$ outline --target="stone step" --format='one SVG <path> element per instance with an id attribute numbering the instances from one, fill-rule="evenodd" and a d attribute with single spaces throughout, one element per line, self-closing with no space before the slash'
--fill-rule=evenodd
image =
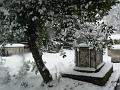
<path id="1" fill-rule="evenodd" d="M 105 85 L 106 81 L 107 82 L 113 71 L 113 67 L 111 63 L 105 63 L 105 64 L 101 69 L 99 72 L 90 73 L 84 72 L 76 71 L 72 69 L 64 72 L 62 72 L 62 77 L 71 78 L 77 80 L 89 82 L 94 84 L 102 86 Z"/>

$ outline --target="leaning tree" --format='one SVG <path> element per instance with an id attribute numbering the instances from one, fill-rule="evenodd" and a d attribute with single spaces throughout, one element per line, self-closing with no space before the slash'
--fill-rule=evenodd
<path id="1" fill-rule="evenodd" d="M 3 30 L 6 30 L 16 32 L 16 30 L 20 30 L 24 31 L 28 43 L 34 59 L 37 67 L 39 71 L 42 76 L 45 83 L 52 81 L 52 77 L 49 71 L 44 64 L 42 58 L 42 52 L 39 52 L 37 42 L 39 36 L 38 32 L 45 31 L 46 31 L 46 25 L 49 21 L 51 24 L 50 26 L 61 32 L 61 30 L 64 32 L 66 32 L 66 28 L 70 30 L 67 31 L 74 29 L 72 28 L 77 28 L 77 23 L 79 20 L 82 24 L 83 23 L 87 21 L 89 22 L 91 21 L 95 21 L 102 18 L 103 16 L 107 14 L 113 4 L 114 5 L 116 2 L 116 0 L 97 0 L 99 1 L 91 0 L 3 0 L 3 4 L 1 5 L 0 3 L 0 7 L 1 6 L 5 7 L 3 8 L 8 11 L 8 14 L 6 14 L 3 21 L 5 20 L 5 24 L 2 25 L 2 27 L 7 28 Z"/>
<path id="2" fill-rule="evenodd" d="M 20 30 L 24 31 L 25 35 L 27 39 L 27 40 L 30 50 L 31 51 L 37 67 L 40 73 L 43 78 L 44 83 L 48 83 L 48 82 L 52 81 L 52 77 L 49 71 L 44 64 L 43 60 L 42 59 L 42 52 L 39 52 L 39 49 L 36 42 L 38 36 L 38 32 L 41 31 L 45 30 L 45 25 L 47 18 L 47 12 L 46 10 L 44 1 L 34 0 L 4 0 L 3 3 L 3 5 L 4 9 L 8 11 L 8 13 L 5 18 L 6 20 L 7 18 L 7 22 L 5 23 L 9 28 L 11 30 L 8 30 L 16 33 L 18 29 L 20 32 Z"/>

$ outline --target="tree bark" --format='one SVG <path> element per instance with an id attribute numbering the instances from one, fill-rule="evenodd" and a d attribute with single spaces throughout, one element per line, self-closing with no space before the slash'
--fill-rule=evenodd
<path id="1" fill-rule="evenodd" d="M 53 81 L 52 76 L 47 68 L 44 63 L 42 57 L 42 52 L 39 52 L 36 42 L 35 34 L 34 33 L 35 33 L 32 29 L 33 33 L 31 33 L 30 34 L 30 30 L 27 30 L 28 34 L 27 32 L 28 39 L 28 43 L 30 50 L 32 53 L 34 59 L 37 67 L 43 79 L 44 83 L 46 83 L 47 85 L 47 83 L 52 81 L 52 79 Z"/>

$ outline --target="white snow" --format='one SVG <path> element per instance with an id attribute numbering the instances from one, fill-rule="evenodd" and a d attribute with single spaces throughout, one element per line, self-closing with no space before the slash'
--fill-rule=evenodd
<path id="1" fill-rule="evenodd" d="M 8 57 L 2 57 L 6 62 L 2 65 L 0 65 L 0 74 L 2 73 L 6 74 L 1 70 L 5 70 L 1 68 L 7 68 L 7 69 L 10 73 L 11 77 L 11 81 L 5 84 L 0 84 L 0 90 L 114 90 L 115 85 L 117 80 L 120 75 L 120 66 L 119 68 L 120 63 L 117 63 L 113 64 L 113 67 L 114 71 L 109 80 L 106 84 L 105 86 L 99 86 L 89 83 L 81 81 L 74 80 L 67 78 L 61 78 L 60 75 L 61 72 L 69 70 L 69 69 L 74 67 L 74 50 L 65 50 L 66 54 L 66 57 L 64 58 L 59 54 L 61 53 L 44 53 L 43 55 L 43 59 L 47 68 L 49 69 L 54 79 L 53 83 L 53 87 L 49 87 L 49 88 L 45 85 L 46 86 L 41 86 L 42 80 L 42 78 L 40 74 L 35 75 L 35 74 L 36 73 L 28 71 L 27 76 L 25 76 L 23 80 L 19 80 L 14 78 L 14 74 L 17 75 L 20 69 L 23 65 L 23 62 L 26 61 L 32 61 L 34 60 L 31 53 L 29 53 L 22 55 L 15 55 Z M 106 51 L 103 57 L 104 58 L 104 62 L 108 63 L 107 65 L 109 66 L 111 62 L 111 57 L 108 56 Z M 23 82 L 27 82 L 28 86 L 26 87 L 22 86 L 21 83 Z M 105 69 L 107 69 L 106 67 Z"/>
<path id="2" fill-rule="evenodd" d="M 118 39 L 119 41 L 120 37 L 120 34 L 117 34 L 109 36 L 110 38 L 114 40 L 114 39 Z"/>
<path id="3" fill-rule="evenodd" d="M 0 83 L 1 85 L 4 81 L 4 79 L 5 79 L 8 72 L 7 68 L 3 67 L 0 67 Z"/>
<path id="4" fill-rule="evenodd" d="M 90 46 L 85 43 L 82 43 L 77 46 L 79 47 L 88 47 Z"/>
<path id="5" fill-rule="evenodd" d="M 23 60 L 22 56 L 16 55 L 12 55 L 14 56 L 7 57 L 3 57 L 1 58 L 5 60 L 4 68 L 5 67 L 9 67 L 10 74 L 12 75 L 17 74 L 20 68 L 23 64 Z"/>
<path id="6" fill-rule="evenodd" d="M 118 44 L 114 45 L 112 45 L 111 49 L 115 49 L 119 50 L 120 49 L 120 45 Z"/>
<path id="7" fill-rule="evenodd" d="M 24 47 L 26 45 L 22 44 L 6 44 L 5 47 Z M 3 46 L 1 45 L 0 45 L 1 48 Z"/>

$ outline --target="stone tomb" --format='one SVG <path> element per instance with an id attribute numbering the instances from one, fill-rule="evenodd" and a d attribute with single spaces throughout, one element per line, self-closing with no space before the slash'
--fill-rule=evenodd
<path id="1" fill-rule="evenodd" d="M 112 46 L 108 48 L 108 54 L 111 58 L 111 62 L 116 63 L 120 63 L 120 45 L 118 44 L 114 45 L 112 45 Z"/>
<path id="2" fill-rule="evenodd" d="M 63 72 L 62 75 L 64 77 L 72 78 L 72 79 L 84 81 L 93 83 L 94 84 L 100 85 L 101 86 L 105 84 L 111 75 L 113 71 L 113 67 L 112 64 L 107 64 L 103 62 L 103 55 L 101 51 L 95 50 L 88 45 L 83 43 L 84 44 L 80 44 L 76 46 L 75 47 L 75 67 L 72 69 L 68 71 Z"/>
<path id="3" fill-rule="evenodd" d="M 76 63 L 74 70 L 88 72 L 95 72 L 99 71 L 102 66 L 104 65 L 103 60 L 103 56 L 102 51 L 98 51 L 93 49 L 94 48 L 89 47 L 88 45 L 83 43 L 84 44 L 81 44 L 77 46 L 75 46 L 75 65 Z"/>

